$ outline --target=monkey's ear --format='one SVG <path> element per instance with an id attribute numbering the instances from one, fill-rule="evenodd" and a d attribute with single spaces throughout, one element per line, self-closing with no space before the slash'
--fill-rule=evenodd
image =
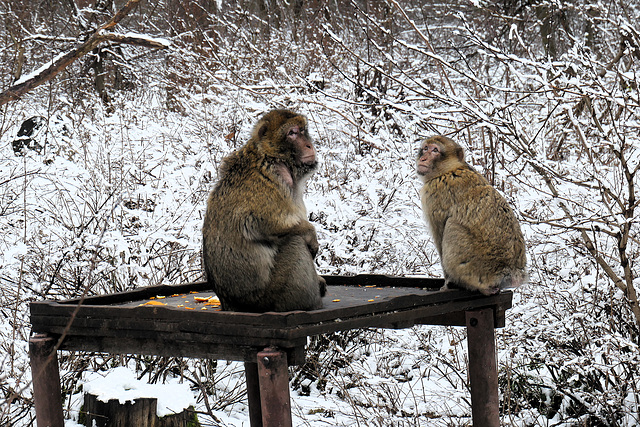
<path id="1" fill-rule="evenodd" d="M 464 162 L 464 150 L 462 147 L 458 146 L 456 148 L 456 154 L 458 158 L 459 161 Z"/>
<path id="2" fill-rule="evenodd" d="M 269 124 L 268 122 L 263 122 L 265 123 L 261 124 L 257 131 L 257 135 L 260 140 L 265 136 L 268 130 Z"/>

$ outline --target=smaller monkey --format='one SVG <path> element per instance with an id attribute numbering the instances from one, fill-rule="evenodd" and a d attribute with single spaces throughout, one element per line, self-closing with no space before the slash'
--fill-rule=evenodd
<path id="1" fill-rule="evenodd" d="M 223 159 L 218 180 L 210 194 L 203 225 L 203 263 L 207 280 L 218 296 L 224 310 L 256 312 L 275 311 L 312 310 L 321 308 L 326 288 L 326 281 L 316 273 L 314 259 L 319 248 L 315 228 L 308 220 L 303 198 L 306 182 L 317 167 L 316 151 L 308 132 L 306 117 L 287 110 L 271 110 L 256 123 L 251 137 L 246 144 Z"/>
<path id="2" fill-rule="evenodd" d="M 466 163 L 462 147 L 452 140 L 443 136 L 434 136 L 422 142 L 418 151 L 416 166 L 417 173 L 424 184 L 420 192 L 423 211 L 440 257 L 445 279 L 445 288 L 461 288 L 480 291 L 484 296 L 498 293 L 501 289 L 518 287 L 527 280 L 525 242 L 517 219 L 506 201 L 491 185 L 486 179 Z"/>

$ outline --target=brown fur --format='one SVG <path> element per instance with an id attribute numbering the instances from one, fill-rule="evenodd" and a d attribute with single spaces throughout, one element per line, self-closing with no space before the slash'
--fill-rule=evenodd
<path id="1" fill-rule="evenodd" d="M 505 199 L 492 187 L 488 181 L 465 162 L 463 150 L 457 143 L 443 136 L 436 136 L 423 141 L 418 155 L 417 164 L 418 173 L 424 184 L 420 192 L 423 210 L 441 259 L 446 283 L 449 287 L 460 287 L 481 292 L 486 295 L 494 294 L 501 289 L 517 287 L 527 280 L 525 242 L 517 219 Z"/>
<path id="2" fill-rule="evenodd" d="M 257 123 L 247 144 L 224 159 L 219 172 L 219 179 L 209 197 L 203 228 L 203 262 L 207 279 L 219 298 L 224 310 L 260 312 L 271 311 L 311 310 L 321 308 L 325 285 L 324 281 L 315 271 L 314 257 L 319 249 L 315 229 L 308 220 L 302 197 L 306 181 L 316 168 L 315 151 L 308 134 L 306 117 L 287 110 L 273 110 L 262 117 Z"/>

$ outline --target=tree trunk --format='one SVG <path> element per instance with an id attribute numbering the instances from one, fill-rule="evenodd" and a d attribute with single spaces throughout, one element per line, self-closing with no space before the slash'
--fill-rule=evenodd
<path id="1" fill-rule="evenodd" d="M 101 401 L 94 395 L 86 393 L 84 397 L 84 404 L 81 412 L 80 423 L 88 427 L 96 426 L 103 427 L 200 427 L 194 408 L 190 407 L 180 413 L 168 415 L 160 418 L 156 415 L 157 403 L 157 398 L 138 398 L 132 402 L 128 401 L 122 404 L 116 399 L 112 399 L 105 403 Z"/>

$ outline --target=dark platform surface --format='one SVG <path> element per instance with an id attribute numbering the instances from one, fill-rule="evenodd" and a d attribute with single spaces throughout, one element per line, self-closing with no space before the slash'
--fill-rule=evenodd
<path id="1" fill-rule="evenodd" d="M 322 309 L 310 311 L 251 313 L 221 311 L 214 306 L 196 300 L 214 296 L 205 283 L 140 288 L 134 291 L 85 298 L 80 305 L 78 300 L 32 302 L 30 306 L 33 332 L 64 337 L 60 349 L 125 353 L 255 360 L 255 352 L 271 345 L 287 349 L 291 363 L 300 363 L 304 357 L 304 347 L 308 336 L 357 328 L 375 327 L 398 328 L 422 324 L 465 326 L 465 311 L 485 307 L 493 307 L 497 327 L 504 326 L 504 312 L 511 307 L 512 292 L 505 292 L 487 297 L 475 292 L 455 290 L 439 291 L 444 282 L 440 279 L 391 277 L 378 275 L 359 275 L 355 276 L 326 276 L 328 291 Z M 158 305 L 146 305 L 150 301 Z"/>

